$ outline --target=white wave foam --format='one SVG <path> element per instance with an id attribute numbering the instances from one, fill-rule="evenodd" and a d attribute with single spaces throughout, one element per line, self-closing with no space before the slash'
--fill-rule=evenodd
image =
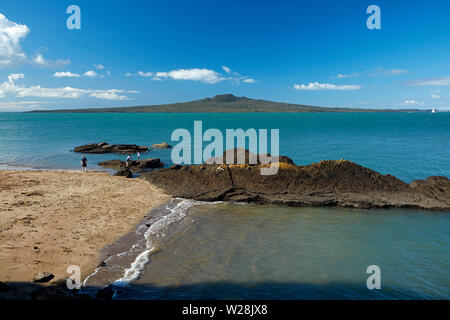
<path id="1" fill-rule="evenodd" d="M 195 205 L 214 204 L 221 203 L 219 202 L 204 202 L 177 198 L 172 200 L 165 208 L 171 212 L 167 215 L 163 216 L 152 224 L 145 233 L 144 236 L 146 240 L 146 250 L 139 254 L 132 264 L 125 271 L 123 277 L 115 281 L 113 284 L 118 285 L 123 285 L 135 280 L 141 275 L 149 261 L 151 253 L 155 250 L 157 244 L 155 240 L 160 237 L 160 233 L 170 225 L 183 219 L 186 215 L 187 210 Z M 164 236 L 163 232 L 162 236 Z"/>

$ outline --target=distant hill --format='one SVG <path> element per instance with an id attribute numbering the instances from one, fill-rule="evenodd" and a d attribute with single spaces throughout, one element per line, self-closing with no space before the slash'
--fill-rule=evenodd
<path id="1" fill-rule="evenodd" d="M 267 113 L 280 113 L 284 112 L 289 113 L 322 112 L 423 112 L 423 110 L 411 109 L 406 110 L 382 109 L 331 108 L 314 106 L 293 104 L 254 99 L 243 97 L 237 97 L 231 94 L 224 94 L 208 98 L 187 102 L 159 105 L 153 105 L 129 107 L 105 108 L 69 109 L 51 110 L 41 110 L 29 111 L 32 113 L 242 113 L 246 112 Z"/>

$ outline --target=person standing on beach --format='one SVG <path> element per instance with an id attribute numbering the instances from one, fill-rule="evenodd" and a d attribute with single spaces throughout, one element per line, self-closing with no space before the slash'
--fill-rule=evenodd
<path id="1" fill-rule="evenodd" d="M 126 166 L 128 169 L 129 166 L 129 162 L 131 161 L 131 157 L 129 154 L 126 159 Z"/>
<path id="2" fill-rule="evenodd" d="M 140 160 L 141 155 L 139 151 L 137 154 L 137 160 Z"/>
<path id="3" fill-rule="evenodd" d="M 83 155 L 82 154 L 81 162 L 82 172 L 87 172 L 87 158 Z"/>

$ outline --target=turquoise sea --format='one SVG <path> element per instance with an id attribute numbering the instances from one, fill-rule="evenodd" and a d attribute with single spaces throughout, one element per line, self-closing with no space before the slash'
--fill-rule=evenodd
<path id="1" fill-rule="evenodd" d="M 156 214 L 151 228 L 144 232 L 141 225 L 135 230 L 142 238 L 123 257 L 129 255 L 129 260 L 111 259 L 110 265 L 116 264 L 116 275 L 109 280 L 118 282 L 117 299 L 197 298 L 330 299 L 450 299 L 450 215 L 445 212 L 430 212 L 418 210 L 364 210 L 333 208 L 294 208 L 223 203 L 207 204 L 178 199 Z M 76 146 L 92 142 L 151 144 L 170 141 L 171 132 L 179 127 L 193 131 L 193 120 L 202 120 L 204 129 L 280 129 L 280 154 L 288 156 L 301 165 L 328 159 L 347 159 L 385 174 L 391 174 L 407 182 L 435 175 L 450 176 L 450 113 L 340 113 L 288 114 L 34 114 L 0 113 L 0 168 L 79 169 L 80 155 L 69 151 Z M 381 290 L 368 290 L 366 285 L 368 265 L 378 265 L 381 270 Z M 99 161 L 127 157 L 118 155 L 87 155 L 90 169 L 100 170 L 95 164 Z M 157 157 L 170 166 L 170 150 L 154 150 L 143 157 Z M 95 275 L 89 280 L 95 282 Z"/>

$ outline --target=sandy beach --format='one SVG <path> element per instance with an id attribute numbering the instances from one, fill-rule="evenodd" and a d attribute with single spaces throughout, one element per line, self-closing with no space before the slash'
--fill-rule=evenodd
<path id="1" fill-rule="evenodd" d="M 105 172 L 92 172 L 86 173 L 66 171 L 21 171 L 5 170 L 0 172 L 0 282 L 31 282 L 37 272 L 49 272 L 55 275 L 54 280 L 67 277 L 66 268 L 70 265 L 79 265 L 83 279 L 95 270 L 100 261 L 100 249 L 127 233 L 131 232 L 149 211 L 169 200 L 169 196 L 145 180 L 115 177 Z"/>

